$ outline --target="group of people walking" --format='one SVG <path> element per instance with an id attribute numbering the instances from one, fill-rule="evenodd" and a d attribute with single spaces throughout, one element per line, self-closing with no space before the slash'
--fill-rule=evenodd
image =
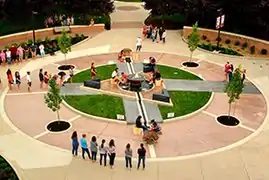
<path id="1" fill-rule="evenodd" d="M 232 64 L 229 62 L 227 62 L 224 67 L 224 81 L 229 81 L 231 80 L 233 76 L 234 68 L 233 64 Z M 246 78 L 246 69 L 241 70 L 240 68 L 241 76 L 241 80 L 243 84 Z"/>
<path id="2" fill-rule="evenodd" d="M 82 158 L 85 159 L 85 154 L 87 154 L 88 158 L 92 160 L 92 162 L 97 162 L 97 155 L 99 151 L 99 164 L 102 165 L 106 166 L 107 164 L 107 156 L 109 159 L 109 164 L 110 168 L 114 168 L 115 161 L 116 155 L 116 147 L 115 142 L 112 138 L 109 142 L 107 146 L 106 141 L 105 139 L 102 140 L 100 146 L 97 142 L 97 140 L 96 136 L 92 136 L 90 143 L 88 144 L 87 136 L 86 134 L 82 134 L 82 136 L 79 141 L 78 136 L 78 135 L 76 131 L 74 131 L 71 136 L 72 142 L 72 153 L 74 157 L 79 155 L 78 154 L 78 150 L 80 145 L 82 153 Z M 145 169 L 146 151 L 146 150 L 143 143 L 141 143 L 139 148 L 137 149 L 138 159 L 137 165 L 137 169 L 139 169 L 142 162 L 142 168 Z M 132 165 L 133 151 L 130 144 L 128 143 L 124 151 L 125 157 L 125 162 L 126 168 L 130 168 L 130 170 L 133 166 Z"/>

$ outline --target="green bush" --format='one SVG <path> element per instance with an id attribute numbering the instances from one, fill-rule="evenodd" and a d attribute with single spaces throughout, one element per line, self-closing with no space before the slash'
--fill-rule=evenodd
<path id="1" fill-rule="evenodd" d="M 248 47 L 248 43 L 246 42 L 245 41 L 242 45 L 243 50 L 244 49 Z"/>
<path id="2" fill-rule="evenodd" d="M 230 39 L 226 39 L 225 42 L 227 45 L 231 43 L 231 40 Z"/>
<path id="3" fill-rule="evenodd" d="M 261 52 L 262 55 L 267 55 L 267 49 L 262 49 Z"/>
<path id="4" fill-rule="evenodd" d="M 250 52 L 251 54 L 255 54 L 255 46 L 251 46 L 250 48 Z"/>
<path id="5" fill-rule="evenodd" d="M 219 49 L 220 53 L 225 54 L 238 56 L 242 56 L 241 54 L 229 48 L 219 47 Z M 197 46 L 199 47 L 206 50 L 211 51 L 217 50 L 217 46 L 215 45 L 210 44 L 212 43 L 206 44 L 203 43 Z"/>
<path id="6" fill-rule="evenodd" d="M 209 51 L 213 51 L 214 50 L 212 44 L 210 42 L 208 45 L 208 49 Z"/>
<path id="7" fill-rule="evenodd" d="M 41 39 L 37 39 L 36 42 L 38 44 L 39 44 L 43 41 Z"/>
<path id="8" fill-rule="evenodd" d="M 235 43 L 235 46 L 239 46 L 240 45 L 240 41 L 237 40 Z"/>
<path id="9" fill-rule="evenodd" d="M 173 15 L 155 16 L 152 15 L 148 16 L 144 22 L 147 25 L 153 25 L 155 27 L 161 27 L 161 26 L 165 28 L 166 29 L 182 29 L 186 20 L 186 19 L 185 15 L 179 14 L 175 14 Z"/>
<path id="10" fill-rule="evenodd" d="M 33 40 L 31 39 L 30 38 L 27 42 L 27 44 L 30 44 L 28 45 L 33 44 Z"/>
<path id="11" fill-rule="evenodd" d="M 202 35 L 202 39 L 205 40 L 207 39 L 207 36 L 206 35 Z"/>

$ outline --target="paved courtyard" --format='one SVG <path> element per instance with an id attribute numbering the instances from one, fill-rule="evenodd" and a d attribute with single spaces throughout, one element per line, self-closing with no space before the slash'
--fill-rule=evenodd
<path id="1" fill-rule="evenodd" d="M 44 103 L 44 95 L 47 90 L 39 90 L 38 71 L 41 67 L 51 73 L 58 73 L 57 66 L 64 63 L 64 58 L 60 53 L 52 57 L 48 56 L 43 59 L 38 59 L 25 63 L 9 66 L 14 71 L 18 69 L 24 77 L 26 71 L 32 71 L 33 86 L 32 93 L 27 93 L 25 82 L 25 76 L 20 91 L 8 91 L 5 80 L 5 74 L 7 67 L 1 67 L 0 75 L 2 80 L 0 97 L 0 153 L 9 160 L 23 180 L 49 179 L 54 180 L 61 180 L 90 179 L 88 178 L 117 180 L 134 179 L 161 180 L 165 179 L 200 180 L 232 179 L 241 180 L 260 180 L 269 179 L 269 164 L 267 160 L 269 156 L 269 144 L 268 140 L 269 130 L 268 119 L 269 81 L 268 77 L 269 67 L 266 60 L 231 57 L 208 53 L 197 50 L 194 54 L 194 61 L 199 62 L 200 66 L 194 69 L 185 68 L 181 66 L 182 62 L 188 60 L 189 53 L 187 45 L 182 41 L 180 31 L 168 31 L 168 37 L 166 45 L 144 41 L 142 52 L 135 55 L 135 62 L 141 62 L 151 56 L 155 57 L 158 63 L 184 69 L 202 77 L 208 82 L 217 83 L 223 80 L 223 66 L 228 60 L 236 66 L 240 64 L 247 69 L 248 83 L 258 89 L 253 94 L 253 89 L 242 94 L 240 99 L 232 107 L 232 114 L 240 119 L 240 125 L 235 127 L 225 127 L 216 122 L 216 116 L 228 113 L 227 95 L 220 91 L 214 91 L 212 100 L 206 108 L 193 116 L 162 123 L 163 134 L 156 145 L 150 145 L 146 147 L 148 151 L 147 168 L 144 172 L 135 170 L 129 171 L 125 169 L 123 158 L 125 144 L 131 143 L 134 151 L 138 147 L 141 141 L 141 136 L 133 136 L 132 127 L 117 121 L 111 122 L 83 115 L 63 105 L 60 113 L 62 119 L 70 120 L 72 127 L 68 131 L 61 133 L 49 133 L 45 127 L 48 123 L 56 118 L 55 114 L 49 110 Z M 141 8 L 137 9 L 140 5 L 129 3 L 119 3 L 117 6 L 135 6 L 131 12 L 141 14 L 128 21 L 127 17 L 124 22 L 120 22 L 120 12 L 128 13 L 123 8 L 119 8 L 112 16 L 113 21 L 117 27 L 111 30 L 100 33 L 84 43 L 76 46 L 68 56 L 68 63 L 76 65 L 76 72 L 88 68 L 93 60 L 97 66 L 106 64 L 110 61 L 116 61 L 118 51 L 126 47 L 134 49 L 136 37 L 140 34 L 140 28 L 135 27 L 134 23 L 139 23 L 146 14 Z M 116 167 L 112 170 L 108 168 L 101 167 L 97 164 L 80 158 L 73 158 L 70 151 L 71 145 L 70 134 L 75 130 L 81 133 L 87 133 L 89 137 L 95 135 L 100 139 L 115 139 L 117 150 Z M 132 28 L 125 27 L 128 23 L 132 23 Z M 196 85 L 187 85 L 192 88 Z"/>

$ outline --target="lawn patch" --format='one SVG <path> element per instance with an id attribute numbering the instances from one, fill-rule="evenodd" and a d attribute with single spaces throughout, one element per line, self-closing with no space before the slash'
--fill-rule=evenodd
<path id="1" fill-rule="evenodd" d="M 68 96 L 64 97 L 64 99 L 69 105 L 82 112 L 92 115 L 106 118 L 115 119 L 117 118 L 117 114 L 125 115 L 125 112 L 122 98 L 113 96 L 103 95 L 85 95 L 81 96 Z"/>
<path id="2" fill-rule="evenodd" d="M 177 117 L 182 116 L 193 112 L 199 109 L 205 105 L 209 100 L 211 96 L 211 93 L 209 92 L 199 92 L 181 91 L 170 91 L 168 92 L 173 103 L 173 107 L 159 105 L 159 108 L 163 119 L 167 119 L 167 113 L 175 112 L 175 117 Z"/>

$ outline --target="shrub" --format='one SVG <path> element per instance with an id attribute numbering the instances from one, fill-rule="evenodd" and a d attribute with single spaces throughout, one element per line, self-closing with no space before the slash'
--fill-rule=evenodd
<path id="1" fill-rule="evenodd" d="M 206 35 L 202 35 L 202 39 L 205 40 L 207 39 L 207 36 Z"/>
<path id="2" fill-rule="evenodd" d="M 13 43 L 12 45 L 16 46 L 17 47 L 18 47 L 18 43 Z"/>
<path id="3" fill-rule="evenodd" d="M 251 46 L 250 49 L 250 53 L 253 54 L 255 53 L 255 46 Z"/>
<path id="4" fill-rule="evenodd" d="M 225 42 L 227 45 L 231 43 L 231 40 L 230 39 L 226 39 Z"/>
<path id="5" fill-rule="evenodd" d="M 45 37 L 45 42 L 48 43 L 50 42 L 50 38 L 49 37 Z"/>
<path id="6" fill-rule="evenodd" d="M 7 45 L 3 48 L 6 50 L 10 48 L 10 45 Z"/>
<path id="7" fill-rule="evenodd" d="M 31 39 L 30 38 L 27 42 L 27 44 L 31 45 L 32 43 L 33 45 L 33 40 Z"/>
<path id="8" fill-rule="evenodd" d="M 266 55 L 267 53 L 267 49 L 262 49 L 261 52 L 262 55 Z"/>
<path id="9" fill-rule="evenodd" d="M 217 37 L 216 40 L 217 41 L 221 42 L 220 41 L 222 40 L 221 37 Z"/>
<path id="10" fill-rule="evenodd" d="M 84 40 L 85 39 L 85 35 L 83 34 L 80 35 L 81 40 Z"/>
<path id="11" fill-rule="evenodd" d="M 244 49 L 248 47 L 248 43 L 246 42 L 245 41 L 242 45 L 243 50 Z"/>
<path id="12" fill-rule="evenodd" d="M 36 42 L 38 44 L 39 44 L 43 41 L 41 39 L 37 39 Z"/>
<path id="13" fill-rule="evenodd" d="M 147 25 L 149 25 L 151 24 L 156 27 L 156 26 L 158 27 L 162 26 L 166 29 L 182 29 L 185 23 L 186 19 L 185 15 L 177 13 L 177 14 L 172 15 L 156 16 L 151 15 L 147 17 L 145 21 L 143 22 Z"/>
<path id="14" fill-rule="evenodd" d="M 239 46 L 240 45 L 240 41 L 237 40 L 235 43 L 235 46 Z"/>
<path id="15" fill-rule="evenodd" d="M 214 50 L 212 44 L 210 42 L 208 45 L 208 49 L 209 51 L 213 51 Z"/>

